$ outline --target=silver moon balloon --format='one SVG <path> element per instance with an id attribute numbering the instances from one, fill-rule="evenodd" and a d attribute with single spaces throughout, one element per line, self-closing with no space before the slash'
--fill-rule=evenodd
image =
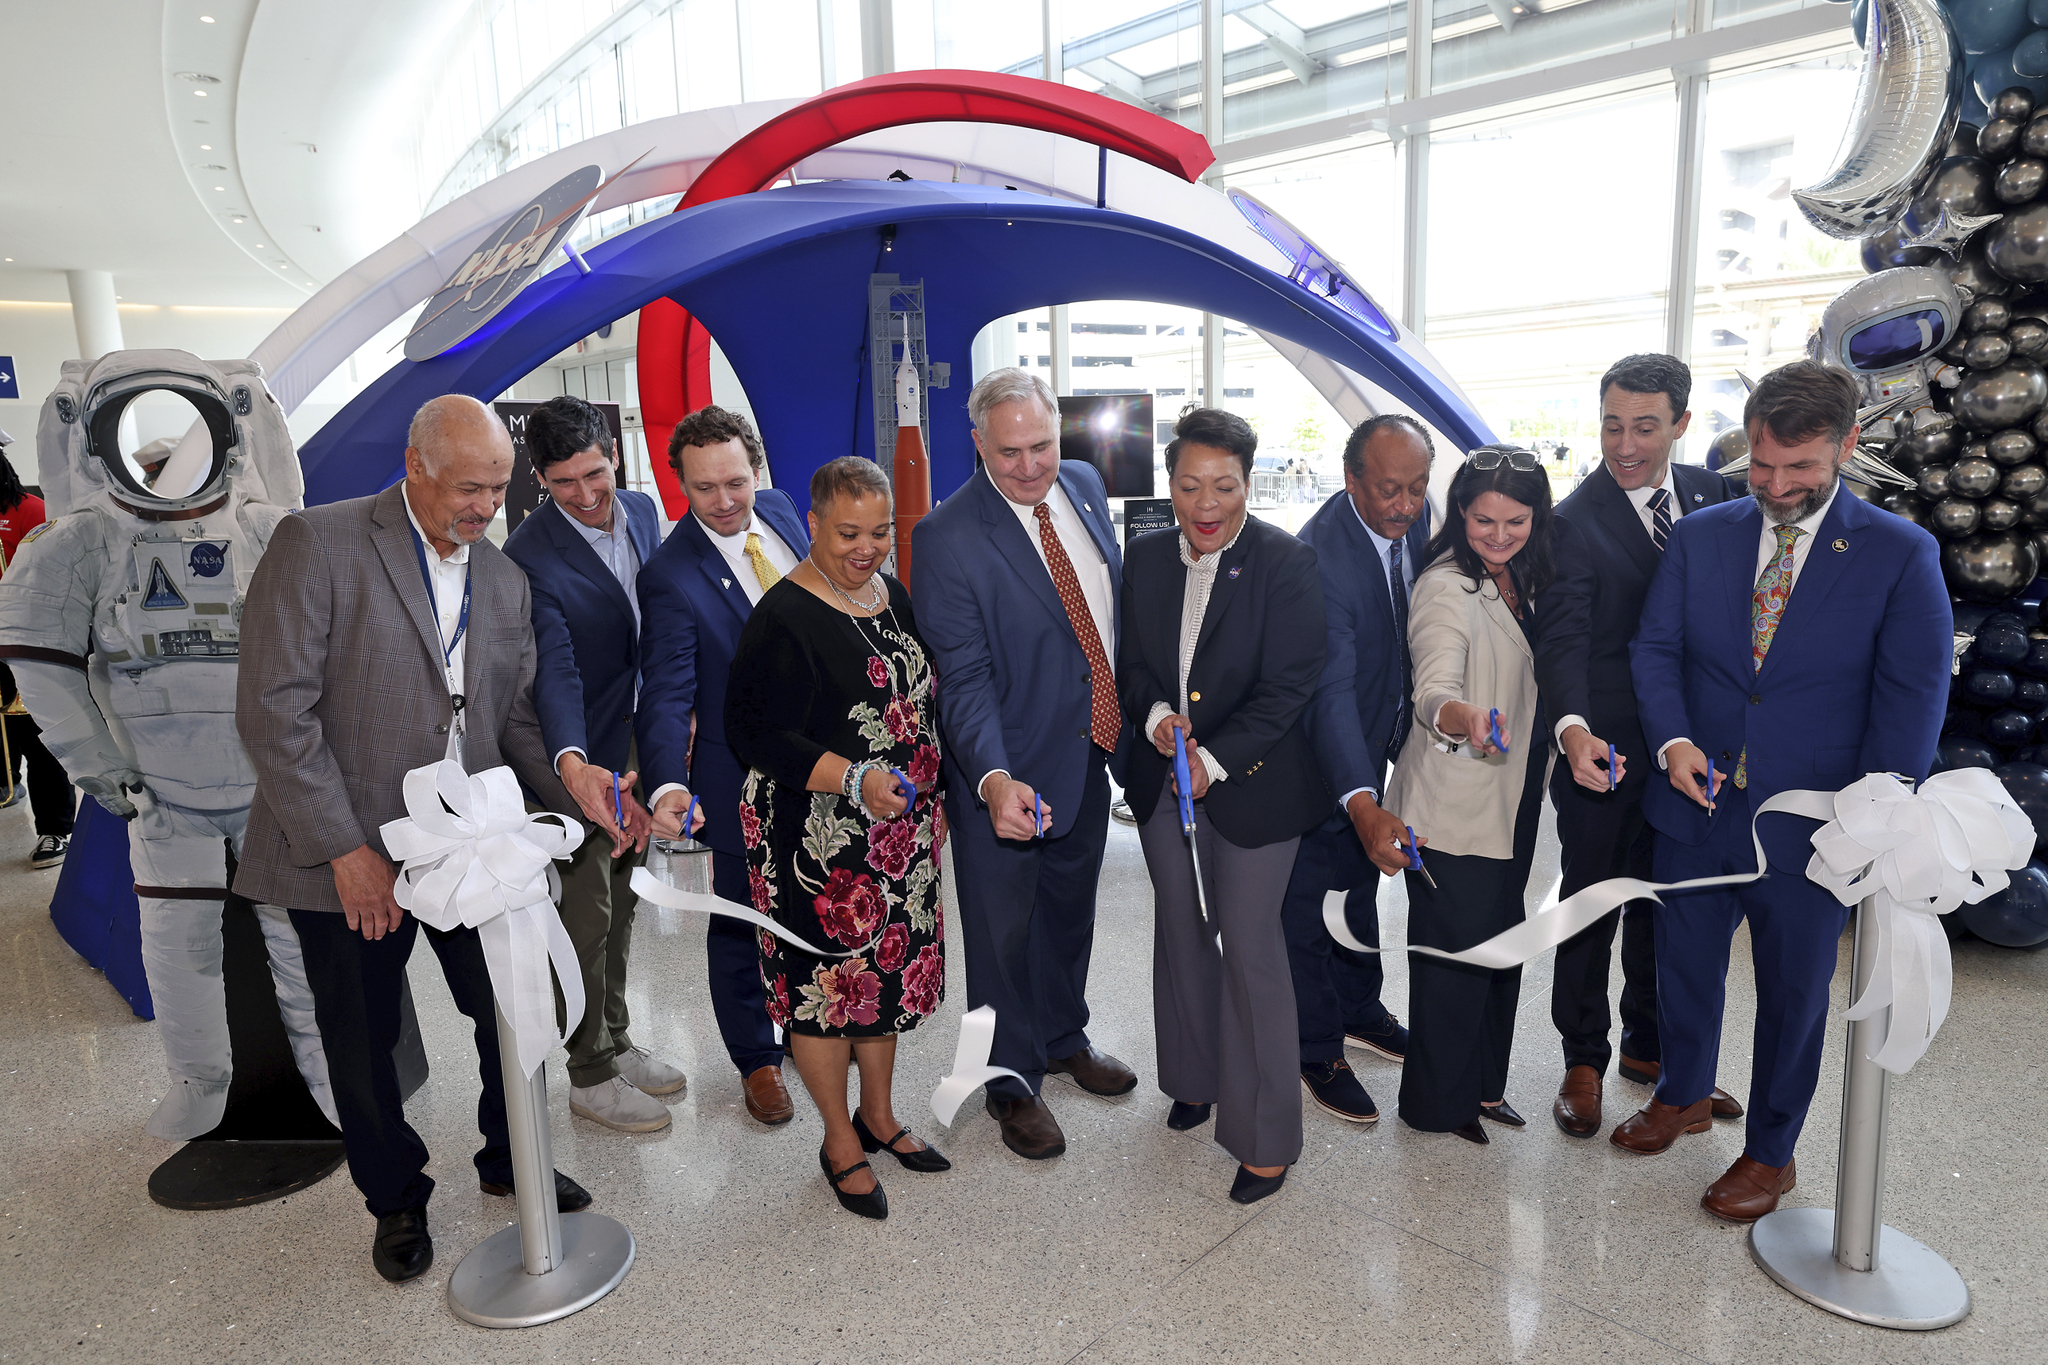
<path id="1" fill-rule="evenodd" d="M 1834 173 L 1792 196 L 1814 227 L 1839 239 L 1857 239 L 1891 225 L 1904 214 L 1918 188 L 1944 156 L 1958 121 L 1966 80 L 1965 59 L 1952 23 L 1936 0 L 1871 0 L 1865 55 L 1856 96 Z"/>

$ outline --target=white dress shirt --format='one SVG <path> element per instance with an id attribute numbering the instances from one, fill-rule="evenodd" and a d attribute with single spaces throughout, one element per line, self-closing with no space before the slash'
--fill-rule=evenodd
<path id="1" fill-rule="evenodd" d="M 1660 488 L 1668 494 L 1667 512 L 1674 526 L 1683 511 L 1672 467 L 1668 462 L 1663 482 L 1658 485 L 1647 485 L 1634 489 L 1625 490 L 1625 495 L 1636 511 L 1643 525 L 1645 533 L 1654 541 L 1654 516 L 1649 507 L 1650 500 Z M 1569 714 L 1558 720 L 1553 732 L 1561 751 L 1564 735 L 1569 728 L 1578 726 L 1592 733 L 1590 725 L 1581 715 Z"/>
<path id="2" fill-rule="evenodd" d="M 458 542 L 453 552 L 445 557 L 439 556 L 412 507 L 408 489 L 403 499 L 413 531 L 424 551 L 430 597 L 437 621 L 445 660 L 445 675 L 451 697 L 462 692 L 467 634 L 448 652 L 445 644 L 454 637 L 460 618 L 471 550 L 470 544 Z M 461 762 L 462 716 L 458 713 L 450 727 L 446 758 Z"/>
<path id="3" fill-rule="evenodd" d="M 1068 557 L 1101 640 L 1105 658 L 1113 669 L 1116 656 L 1114 600 L 1108 563 L 1062 486 L 1055 479 L 1043 503 L 1049 510 L 1052 527 Z M 1017 516 L 1039 560 L 1050 574 L 1034 505 L 1019 504 L 1004 496 L 1003 500 Z M 984 787 L 988 777 L 1000 772 L 1007 777 L 1007 770 L 993 769 L 981 776 L 975 787 L 978 795 Z"/>
<path id="4" fill-rule="evenodd" d="M 1215 577 L 1222 556 L 1234 547 L 1251 519 L 1248 511 L 1238 531 L 1218 552 L 1196 560 L 1184 532 L 1179 537 L 1180 557 L 1186 571 L 1178 643 L 1178 688 L 1179 714 L 1189 715 L 1189 675 L 1195 650 L 1213 591 Z M 1195 750 L 1212 783 L 1224 781 L 1228 775 L 1206 747 L 1198 744 Z M 1143 738 L 1149 741 L 1163 718 L 1175 713 L 1167 702 L 1155 702 L 1148 714 Z"/>
<path id="5" fill-rule="evenodd" d="M 1369 526 L 1358 512 L 1356 503 L 1347 496 L 1346 502 L 1365 531 L 1378 556 L 1381 582 L 1388 584 L 1391 599 L 1392 565 L 1392 549 L 1394 541 L 1380 535 Z M 1418 568 L 1415 562 L 1416 556 L 1408 552 L 1405 546 L 1402 561 L 1403 585 L 1411 597 Z M 1348 812 L 1348 801 L 1361 792 L 1369 794 L 1377 804 L 1381 794 L 1377 783 L 1356 788 L 1341 794 L 1338 803 L 1340 810 Z M 1395 647 L 1400 648 L 1400 642 L 1396 641 Z"/>
<path id="6" fill-rule="evenodd" d="M 731 569 L 735 579 L 746 594 L 750 606 L 757 604 L 764 592 L 752 563 L 746 556 L 745 545 L 748 534 L 758 534 L 762 552 L 779 574 L 786 577 L 799 563 L 799 557 L 758 515 L 750 514 L 749 524 L 733 535 L 721 535 L 699 517 L 699 525 Z"/>
<path id="7" fill-rule="evenodd" d="M 636 636 L 640 626 L 640 613 L 636 585 L 640 562 L 626 522 L 626 515 L 615 496 L 609 528 L 593 528 L 572 516 L 551 498 L 548 505 L 581 536 L 619 581 L 630 604 Z M 554 754 L 553 761 L 559 773 L 559 760 L 564 753 L 574 752 L 587 761 L 587 752 L 580 746 L 566 746 Z M 636 676 L 634 688 L 634 701 L 636 709 L 639 686 Z"/>
<path id="8" fill-rule="evenodd" d="M 1788 600 L 1813 546 L 1819 527 L 1827 515 L 1835 499 L 1842 495 L 1841 483 L 1838 477 L 1834 490 L 1813 514 L 1795 524 L 1803 533 L 1794 539 L 1791 584 L 1787 589 Z M 1778 554 L 1776 524 L 1766 515 L 1761 524 L 1758 550 L 1752 582 L 1761 577 L 1766 567 Z M 1691 741 L 1681 736 L 1666 742 L 1658 751 L 1657 760 L 1660 768 L 1666 767 L 1665 753 L 1673 744 Z"/>

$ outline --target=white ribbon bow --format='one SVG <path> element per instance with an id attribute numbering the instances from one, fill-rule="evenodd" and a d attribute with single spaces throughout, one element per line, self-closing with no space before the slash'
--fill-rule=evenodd
<path id="1" fill-rule="evenodd" d="M 1608 878 L 1470 948 L 1457 953 L 1413 944 L 1407 951 L 1499 970 L 1519 966 L 1578 934 L 1621 905 L 1639 898 L 1661 902 L 1660 892 L 1742 884 L 1764 877 L 1769 866 L 1754 824 L 1769 813 L 1788 813 L 1827 822 L 1810 837 L 1816 851 L 1805 874 L 1847 906 L 1872 897 L 1878 943 L 1871 977 L 1844 1017 L 1861 1021 L 1890 1006 L 1893 1011 L 1883 1040 L 1869 1059 L 1897 1074 L 1905 1074 L 1924 1053 L 1946 1015 L 1952 992 L 1951 957 L 1937 916 L 2005 889 L 2009 872 L 2026 866 L 2036 839 L 2032 823 L 1989 770 L 1971 768 L 1938 774 L 1914 790 L 1887 774 L 1870 774 L 1836 794 L 1805 790 L 1782 792 L 1757 807 L 1751 830 L 1758 871 L 1660 884 L 1632 878 Z M 1325 905 L 1324 924 L 1334 940 L 1355 952 L 1379 952 L 1352 936 L 1340 902 Z"/>
<path id="2" fill-rule="evenodd" d="M 577 955 L 556 910 L 562 887 L 552 861 L 567 858 L 583 843 L 584 831 L 578 822 L 556 813 L 527 814 L 515 775 L 505 765 L 471 776 L 457 762 L 446 760 L 409 771 L 402 782 L 407 817 L 383 824 L 381 833 L 391 857 L 403 865 L 393 891 L 395 902 L 435 929 L 477 928 L 498 1005 L 513 1028 L 521 1073 L 530 1078 L 551 1049 L 562 1044 L 584 1016 L 585 996 Z M 557 1032 L 553 983 L 558 979 L 567 1012 L 564 1030 Z"/>

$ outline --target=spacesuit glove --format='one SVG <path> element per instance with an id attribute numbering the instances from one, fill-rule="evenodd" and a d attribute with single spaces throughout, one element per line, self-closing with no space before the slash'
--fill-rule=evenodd
<path id="1" fill-rule="evenodd" d="M 76 778 L 75 783 L 83 791 L 92 796 L 110 813 L 126 821 L 134 820 L 139 813 L 137 805 L 129 797 L 146 791 L 142 774 L 133 770 L 120 770 L 106 774 Z"/>

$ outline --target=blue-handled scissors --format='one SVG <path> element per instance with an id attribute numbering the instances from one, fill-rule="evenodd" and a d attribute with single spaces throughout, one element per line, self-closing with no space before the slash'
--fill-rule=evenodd
<path id="1" fill-rule="evenodd" d="M 620 782 L 620 775 L 616 772 L 612 773 L 615 815 L 619 828 L 623 831 L 624 821 Z"/>
<path id="2" fill-rule="evenodd" d="M 914 811 L 918 796 L 918 791 L 915 784 L 901 771 L 892 767 L 888 770 L 895 776 L 902 788 L 909 793 L 905 814 Z"/>
<path id="3" fill-rule="evenodd" d="M 1042 811 L 1042 797 L 1034 791 L 1034 824 L 1035 836 L 1042 836 L 1045 831 L 1045 822 Z"/>
<path id="4" fill-rule="evenodd" d="M 1500 729 L 1500 713 L 1496 708 L 1489 712 L 1489 741 L 1502 755 L 1510 752 Z"/>
<path id="5" fill-rule="evenodd" d="M 1618 787 L 1618 781 L 1615 774 L 1616 768 L 1616 747 L 1612 744 L 1608 745 L 1608 762 L 1609 786 L 1610 792 Z"/>
<path id="6" fill-rule="evenodd" d="M 1707 781 L 1708 808 L 1711 815 L 1715 808 L 1715 798 L 1720 778 L 1714 763 L 1710 758 Z"/>
<path id="7" fill-rule="evenodd" d="M 1181 727 L 1173 726 L 1173 752 L 1174 770 L 1183 829 L 1189 843 L 1194 884 L 1200 913 L 1205 922 L 1209 920 L 1205 891 L 1202 881 L 1191 790 L 1191 774 Z"/>
<path id="8" fill-rule="evenodd" d="M 1436 890 L 1436 884 L 1424 865 L 1412 826 L 1404 826 L 1408 840 L 1407 848 L 1409 869 L 1421 873 L 1430 887 Z"/>
<path id="9" fill-rule="evenodd" d="M 681 831 L 682 836 L 685 840 L 692 838 L 692 829 L 695 818 L 699 800 L 698 796 L 693 794 L 682 824 Z"/>

